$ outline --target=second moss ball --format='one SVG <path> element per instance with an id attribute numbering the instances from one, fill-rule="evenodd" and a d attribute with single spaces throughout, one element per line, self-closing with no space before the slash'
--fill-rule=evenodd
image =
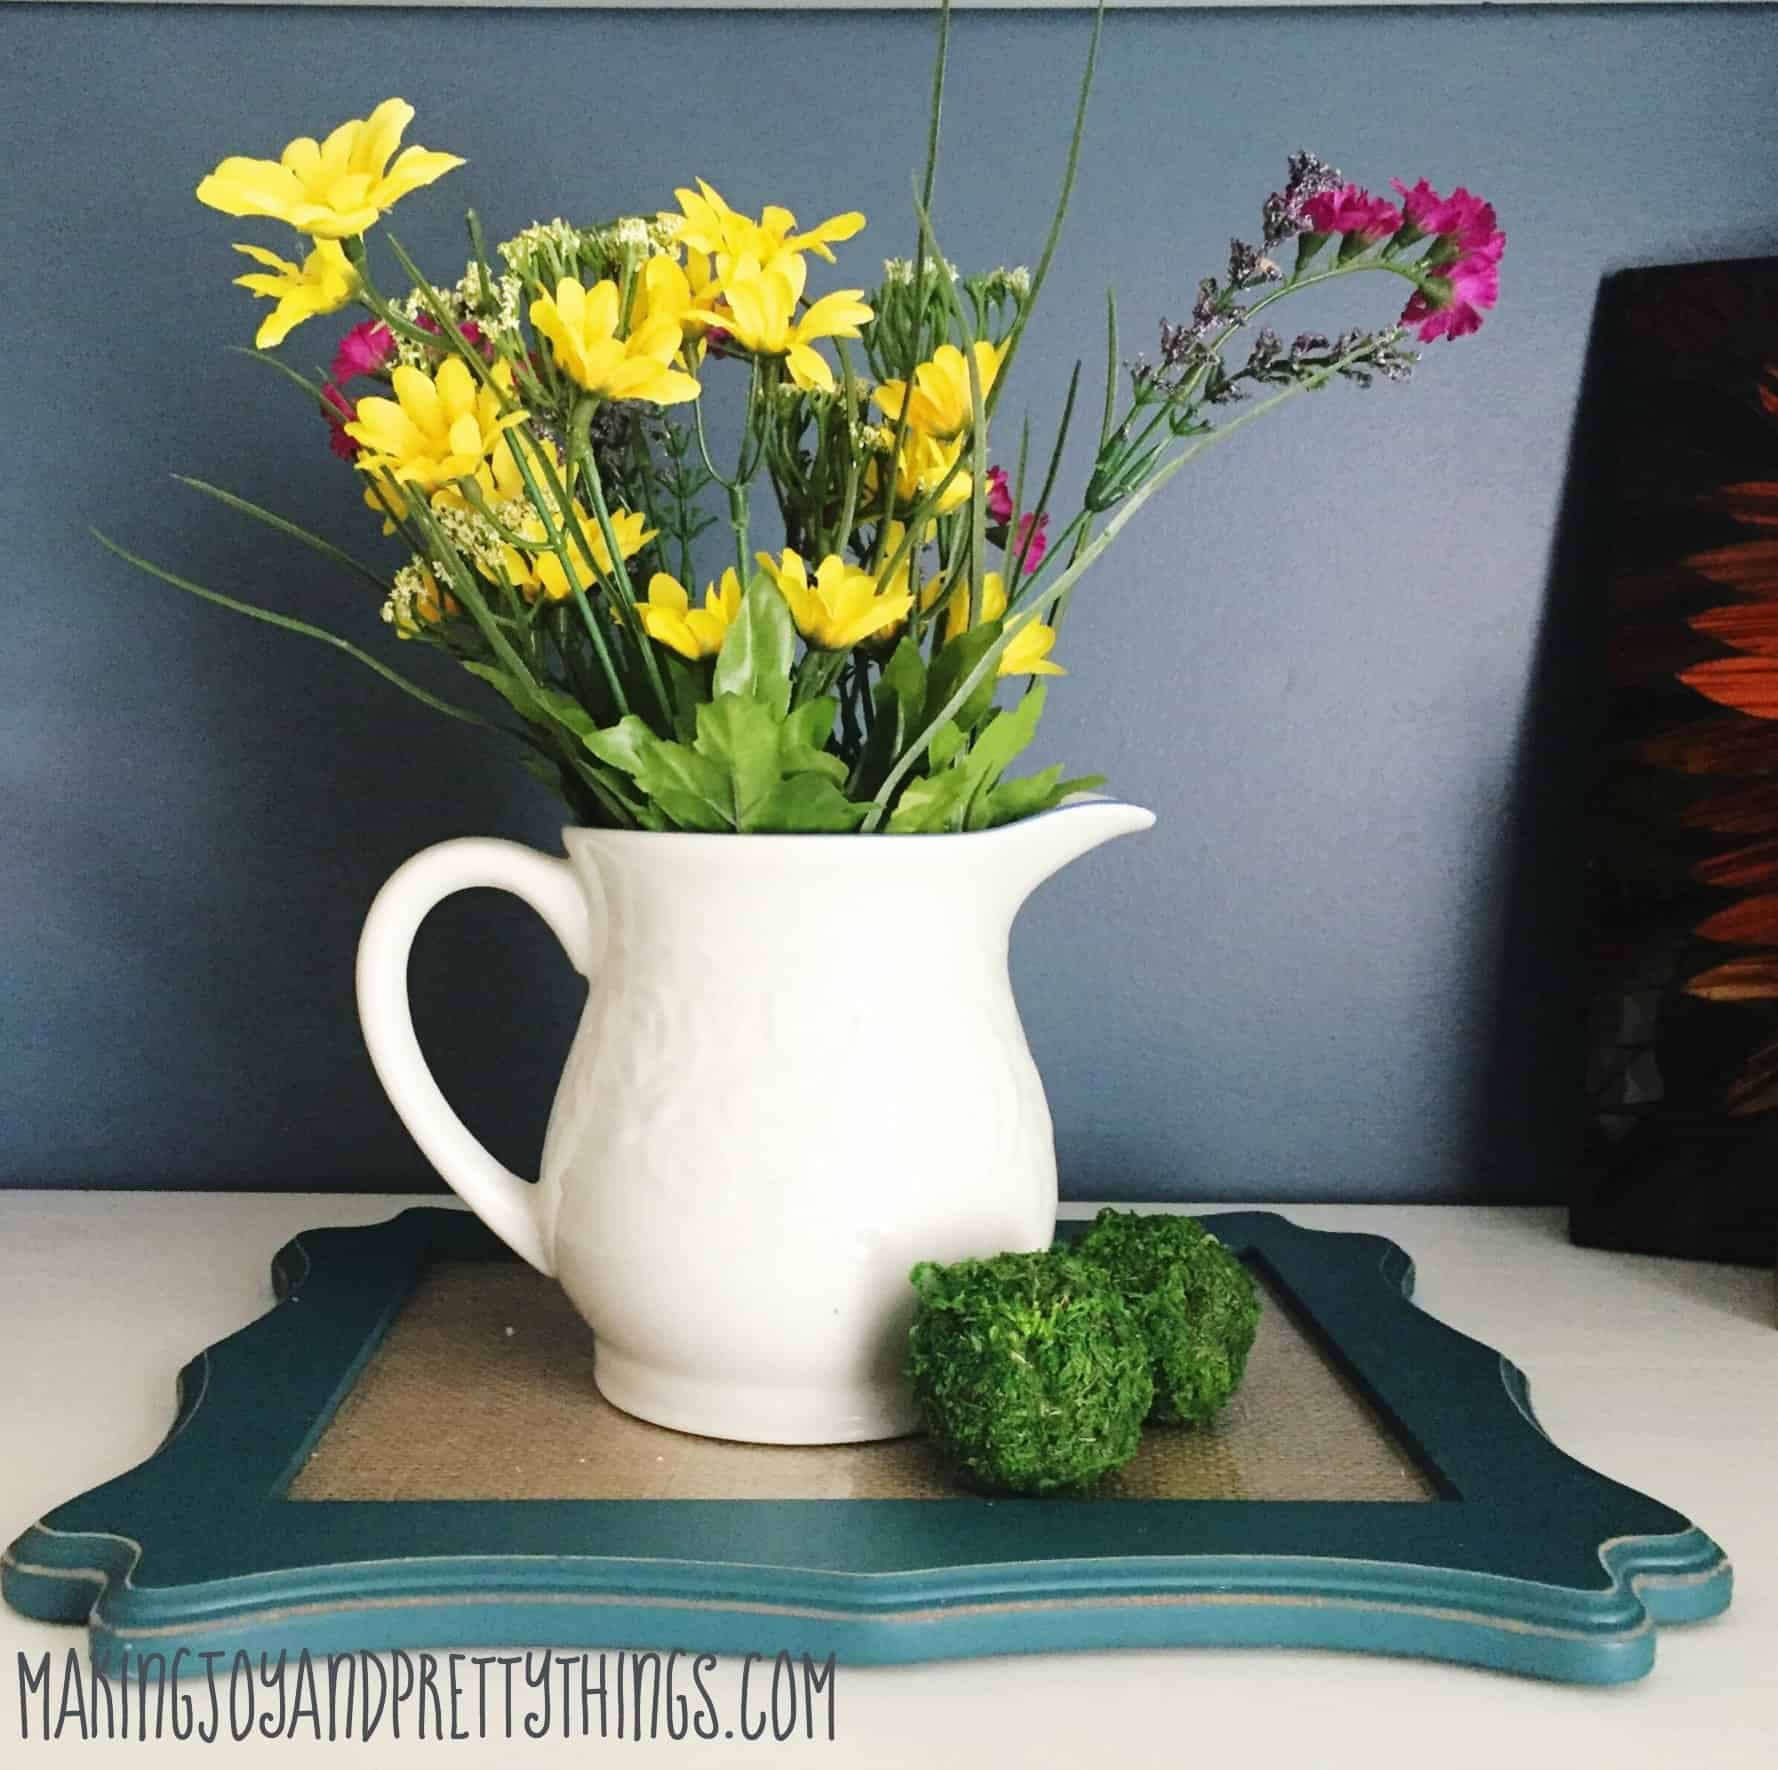
<path id="1" fill-rule="evenodd" d="M 1256 1332 L 1261 1307 L 1252 1275 L 1198 1221 L 1180 1215 L 1145 1215 L 1106 1208 L 1075 1247 L 1078 1255 L 1104 1269 L 1141 1325 L 1151 1356 L 1155 1398 L 1148 1419 L 1163 1423 L 1201 1423 L 1213 1418 L 1239 1385 Z"/>

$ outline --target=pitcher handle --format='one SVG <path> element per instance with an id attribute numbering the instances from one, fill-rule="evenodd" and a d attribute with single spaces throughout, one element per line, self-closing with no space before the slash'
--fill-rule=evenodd
<path id="1" fill-rule="evenodd" d="M 584 975 L 592 961 L 592 929 L 586 897 L 569 863 L 502 839 L 465 838 L 446 841 L 420 852 L 397 869 L 380 890 L 367 916 L 357 952 L 356 987 L 362 1031 L 375 1071 L 409 1133 L 442 1178 L 517 1254 L 547 1275 L 554 1275 L 554 1255 L 539 1189 L 508 1169 L 470 1132 L 443 1096 L 424 1058 L 412 1022 L 407 973 L 411 945 L 424 918 L 445 897 L 466 889 L 491 886 L 517 895 L 539 913 L 559 939 L 575 969 Z"/>

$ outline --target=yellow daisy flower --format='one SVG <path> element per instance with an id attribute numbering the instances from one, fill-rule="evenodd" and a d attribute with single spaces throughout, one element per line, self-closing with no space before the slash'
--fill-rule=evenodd
<path id="1" fill-rule="evenodd" d="M 922 548 L 936 536 L 936 523 L 931 521 L 921 542 L 910 549 L 895 569 L 882 583 L 882 593 L 891 596 L 907 596 L 911 607 L 913 600 L 914 574 L 919 568 Z M 918 606 L 923 613 L 931 610 L 939 599 L 945 583 L 943 571 L 930 576 L 919 591 Z M 883 546 L 883 560 L 893 560 L 899 551 L 906 533 L 906 525 L 897 519 L 890 522 Z M 879 641 L 886 643 L 897 638 L 907 625 L 905 619 L 899 619 L 873 636 Z"/>
<path id="2" fill-rule="evenodd" d="M 900 419 L 905 401 L 909 428 L 927 437 L 949 442 L 970 429 L 973 417 L 970 391 L 968 359 L 955 345 L 945 344 L 935 352 L 933 358 L 915 367 L 911 396 L 904 381 L 893 380 L 882 383 L 873 394 L 874 401 L 892 423 Z M 987 398 L 999 371 L 1005 348 L 980 340 L 972 347 L 983 400 Z"/>
<path id="3" fill-rule="evenodd" d="M 699 178 L 696 189 L 675 189 L 681 212 L 663 211 L 659 219 L 674 230 L 677 244 L 724 260 L 751 256 L 764 263 L 784 253 L 813 252 L 831 264 L 835 259 L 830 245 L 852 238 L 867 224 L 861 212 L 849 212 L 829 218 L 808 232 L 797 232 L 795 214 L 779 205 L 767 206 L 758 222 L 732 209 L 707 182 Z"/>
<path id="4" fill-rule="evenodd" d="M 758 355 L 782 357 L 797 386 L 831 392 L 836 382 L 830 366 L 812 347 L 812 341 L 825 337 L 858 338 L 859 326 L 873 317 L 873 310 L 861 301 L 862 290 L 835 291 L 818 299 L 797 316 L 806 278 L 805 260 L 788 253 L 764 265 L 750 256 L 737 261 L 723 285 L 722 304 L 697 310 L 706 325 L 721 325 L 746 349 Z"/>
<path id="5" fill-rule="evenodd" d="M 1000 676 L 1024 674 L 1055 675 L 1066 674 L 1063 667 L 1047 660 L 1056 638 L 1055 628 L 1040 622 L 1028 622 L 1017 632 L 1001 656 L 996 672 Z M 977 612 L 977 623 L 999 619 L 1006 612 L 1007 600 L 1002 573 L 989 571 L 983 576 L 981 606 Z M 944 641 L 948 643 L 959 636 L 970 626 L 968 587 L 960 583 L 945 607 Z M 924 597 L 922 607 L 931 606 Z"/>
<path id="6" fill-rule="evenodd" d="M 567 602 L 573 590 L 564 561 L 553 551 L 531 553 L 509 546 L 505 551 L 505 567 L 509 578 L 530 599 L 540 595 L 552 602 Z M 562 526 L 563 539 L 573 561 L 575 573 L 584 590 L 587 586 L 587 556 L 574 532 L 584 539 L 601 577 L 609 577 L 613 568 L 611 554 L 595 517 L 576 502 L 571 513 L 572 528 Z M 631 559 L 660 531 L 646 527 L 645 515 L 620 508 L 610 513 L 612 532 L 624 561 Z M 542 543 L 549 537 L 541 516 L 533 512 L 517 530 L 526 540 Z"/>
<path id="7" fill-rule="evenodd" d="M 845 650 L 905 619 L 914 598 L 905 591 L 880 591 L 872 574 L 831 553 L 821 561 L 811 583 L 805 562 L 795 550 L 785 549 L 779 562 L 766 553 L 757 554 L 757 560 L 784 596 L 798 630 L 811 646 L 832 651 Z"/>
<path id="8" fill-rule="evenodd" d="M 249 273 L 235 279 L 235 284 L 276 302 L 275 309 L 262 320 L 255 337 L 256 348 L 275 349 L 302 321 L 339 310 L 350 301 L 358 288 L 358 274 L 337 242 L 323 238 L 300 266 L 256 245 L 236 244 L 233 249 L 266 267 L 266 271 Z"/>
<path id="9" fill-rule="evenodd" d="M 664 313 L 647 316 L 625 336 L 619 337 L 619 286 L 608 278 L 587 289 L 576 279 L 564 277 L 558 282 L 554 296 L 540 296 L 529 309 L 533 326 L 549 342 L 557 364 L 578 384 L 594 394 L 613 400 L 642 400 L 665 406 L 698 398 L 699 385 L 692 376 L 671 366 L 683 343 L 682 325 Z"/>
<path id="10" fill-rule="evenodd" d="M 659 571 L 650 578 L 646 600 L 638 605 L 638 613 L 648 635 L 693 662 L 718 654 L 730 626 L 739 614 L 744 590 L 733 567 L 724 570 L 720 583 L 706 586 L 703 608 L 692 608 L 687 590 L 672 575 Z"/>
<path id="11" fill-rule="evenodd" d="M 488 457 L 468 477 L 473 480 L 484 502 L 498 511 L 502 505 L 528 498 L 528 489 L 513 452 L 509 435 L 502 434 Z M 541 448 L 554 466 L 557 476 L 566 483 L 566 472 L 560 451 L 551 440 L 534 438 L 532 446 L 526 450 L 525 459 L 541 487 L 548 489 L 549 478 L 535 463 L 535 449 Z M 437 490 L 431 501 L 435 508 L 452 505 L 473 508 L 456 481 Z"/>
<path id="12" fill-rule="evenodd" d="M 369 118 L 343 122 L 320 143 L 306 136 L 288 143 L 278 161 L 235 156 L 224 160 L 196 186 L 196 199 L 229 215 L 276 218 L 317 239 L 340 240 L 360 236 L 403 196 L 464 163 L 461 158 L 411 145 L 395 155 L 403 132 L 415 114 L 412 105 L 395 97 L 380 104 Z"/>
<path id="13" fill-rule="evenodd" d="M 453 356 L 441 365 L 435 377 L 407 364 L 396 367 L 392 377 L 393 399 L 372 396 L 358 400 L 355 418 L 344 425 L 345 432 L 362 446 L 356 464 L 363 472 L 388 475 L 428 493 L 456 478 L 472 476 L 495 449 L 504 431 L 527 418 L 523 409 L 502 414 L 500 393 L 510 391 L 511 379 L 507 364 L 495 365 L 495 388 L 479 383 L 463 361 Z"/>
<path id="14" fill-rule="evenodd" d="M 953 471 L 965 446 L 961 439 L 946 443 L 910 428 L 906 431 L 895 477 L 895 497 L 898 505 L 907 508 L 944 487 L 931 513 L 934 517 L 952 514 L 970 500 L 974 477 L 966 470 Z M 874 499 L 880 495 L 884 457 L 873 457 L 866 472 L 866 495 Z"/>
<path id="15" fill-rule="evenodd" d="M 716 288 L 707 257 L 692 251 L 683 267 L 671 254 L 656 254 L 640 266 L 639 286 L 632 300 L 631 328 L 632 334 L 664 318 L 679 326 L 687 343 L 694 346 L 694 355 L 702 355 L 701 339 L 710 322 L 704 309 L 715 298 Z"/>

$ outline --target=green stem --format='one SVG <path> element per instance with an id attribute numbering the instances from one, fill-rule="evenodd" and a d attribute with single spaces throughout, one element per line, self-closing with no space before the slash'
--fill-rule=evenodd
<path id="1" fill-rule="evenodd" d="M 918 543 L 918 537 L 930 515 L 962 467 L 962 456 L 960 452 L 934 490 L 913 507 L 900 542 L 887 567 L 878 570 L 876 577 L 876 590 L 879 594 L 892 579 L 909 553 Z M 919 612 L 917 605 L 910 612 L 910 633 L 913 627 L 913 619 Z"/>
<path id="2" fill-rule="evenodd" d="M 492 731 L 503 732 L 502 728 L 469 710 L 444 701 L 348 641 L 309 623 L 246 603 L 187 580 L 122 547 L 96 529 L 89 532 L 112 554 L 162 581 L 216 605 L 271 626 L 309 638 L 343 652 L 419 702 L 454 719 Z"/>
<path id="3" fill-rule="evenodd" d="M 938 33 L 930 97 L 925 160 L 921 188 L 921 204 L 928 210 L 932 205 L 939 154 L 942 108 L 948 60 L 948 44 L 952 9 L 950 0 L 943 0 L 939 10 Z M 916 280 L 916 294 L 919 286 Z"/>
<path id="4" fill-rule="evenodd" d="M 754 569 L 753 564 L 749 558 L 749 486 L 744 482 L 727 484 L 731 528 L 735 546 L 738 576 L 743 584 L 748 582 Z"/>
<path id="5" fill-rule="evenodd" d="M 552 549 L 562 562 L 566 580 L 605 675 L 620 717 L 630 712 L 627 694 L 610 653 L 608 640 L 589 603 L 569 549 L 564 545 L 561 529 L 526 457 L 526 451 L 535 451 L 539 464 L 555 478 L 547 450 L 521 425 L 507 432 L 509 452 L 525 484 L 528 498 L 543 524 Z M 572 502 L 562 489 L 556 507 L 568 513 L 569 526 L 578 531 L 578 524 L 572 521 Z M 583 535 L 578 537 L 587 555 L 587 563 L 597 570 Z M 514 445 L 514 437 L 522 437 L 524 449 Z"/>
<path id="6" fill-rule="evenodd" d="M 897 480 L 909 430 L 908 409 L 915 371 L 922 359 L 925 331 L 924 271 L 927 230 L 923 224 L 917 229 L 911 284 L 914 318 L 906 362 L 902 366 L 904 397 L 896 423 L 886 472 L 882 472 L 882 507 L 868 565 L 881 583 L 887 575 L 880 570 L 889 525 L 894 519 Z M 939 153 L 943 99 L 947 69 L 951 0 L 941 0 L 937 42 L 930 94 L 925 166 L 921 183 L 921 208 L 929 211 L 933 199 Z M 945 274 L 942 259 L 939 267 L 941 277 Z"/>
<path id="7" fill-rule="evenodd" d="M 1115 288 L 1107 288 L 1107 362 L 1100 446 L 1101 452 L 1112 434 L 1118 381 L 1118 326 Z"/>
<path id="8" fill-rule="evenodd" d="M 1363 353 L 1353 351 L 1254 407 L 1227 425 L 1196 440 L 1152 476 L 1119 507 L 1105 528 L 1031 606 L 1010 621 L 953 693 L 892 768 L 874 798 L 862 830 L 867 833 L 878 828 L 894 794 L 939 731 L 953 717 L 997 665 L 1019 631 L 1049 607 L 1052 624 L 1058 626 L 1075 583 L 1113 541 L 1142 504 L 1207 447 L 1297 395 L 1321 385 Z"/>
<path id="9" fill-rule="evenodd" d="M 1026 297 L 1006 341 L 994 389 L 990 392 L 989 417 L 994 409 L 1055 256 L 1075 182 L 1091 90 L 1094 80 L 1105 10 L 1106 0 L 1097 0 L 1088 54 L 1080 85 L 1062 185 L 1045 245 Z"/>
<path id="10" fill-rule="evenodd" d="M 297 370 L 269 353 L 252 347 L 231 345 L 224 347 L 234 354 L 239 354 L 267 364 L 304 391 L 324 412 L 339 417 L 338 409 L 326 398 L 321 384 L 311 381 Z"/>
<path id="11" fill-rule="evenodd" d="M 668 729 L 672 726 L 673 706 L 652 641 L 648 638 L 637 613 L 637 599 L 617 539 L 603 491 L 597 464 L 589 444 L 587 430 L 591 415 L 590 401 L 577 406 L 570 429 L 571 457 L 584 471 L 589 498 L 611 562 L 610 575 L 629 622 L 634 623 L 639 651 Z"/>
<path id="12" fill-rule="evenodd" d="M 844 451 L 848 466 L 839 522 L 832 551 L 844 552 L 855 521 L 862 462 L 854 441 L 860 406 L 857 383 L 850 355 L 843 340 L 836 340 L 836 349 L 842 368 L 844 403 Z"/>
<path id="13" fill-rule="evenodd" d="M 1014 564 L 1013 553 L 1025 507 L 1023 503 L 1027 469 L 1030 434 L 1030 421 L 1028 413 L 1022 421 L 1019 446 L 1003 551 L 1003 577 L 1009 592 L 1014 586 L 1023 563 L 1024 549 L 1020 548 L 1018 565 Z"/>
<path id="14" fill-rule="evenodd" d="M 390 587 L 387 579 L 330 542 L 269 510 L 201 480 L 176 474 L 172 477 L 176 482 L 194 489 L 295 539 L 355 573 L 386 594 Z"/>
<path id="15" fill-rule="evenodd" d="M 1081 365 L 1078 358 L 1072 372 L 1058 429 L 1036 504 L 1032 507 L 1036 516 L 1045 512 L 1055 484 L 1079 388 Z M 1036 533 L 1035 519 L 1019 550 L 1017 560 L 1006 588 L 1010 603 L 1016 597 L 1020 581 L 1025 573 L 1026 561 Z M 1015 537 L 1009 535 L 1009 547 Z M 1055 545 L 1060 546 L 1061 536 Z"/>

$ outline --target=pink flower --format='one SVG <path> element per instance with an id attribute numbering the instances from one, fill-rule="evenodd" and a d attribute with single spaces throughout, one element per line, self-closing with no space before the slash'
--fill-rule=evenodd
<path id="1" fill-rule="evenodd" d="M 456 327 L 466 342 L 473 346 L 478 346 L 484 358 L 491 361 L 495 354 L 493 345 L 486 340 L 482 330 L 474 320 L 465 320 Z M 441 328 L 430 313 L 420 313 L 414 321 L 419 328 L 434 334 L 441 333 Z"/>
<path id="2" fill-rule="evenodd" d="M 1423 177 L 1411 189 L 1398 179 L 1390 181 L 1401 195 L 1407 218 L 1422 234 L 1435 235 L 1450 243 L 1460 254 L 1483 253 L 1497 261 L 1504 249 L 1505 237 L 1498 229 L 1494 207 L 1471 194 L 1459 185 L 1447 199 L 1439 195 Z"/>
<path id="3" fill-rule="evenodd" d="M 341 340 L 332 365 L 334 382 L 343 383 L 356 377 L 376 374 L 386 365 L 394 353 L 394 338 L 388 327 L 377 321 L 364 321 L 350 329 Z"/>
<path id="4" fill-rule="evenodd" d="M 1048 515 L 1026 512 L 1021 515 L 1010 551 L 1010 558 L 1016 562 L 1023 556 L 1023 571 L 1034 571 L 1046 553 Z M 996 465 L 988 468 L 985 507 L 988 520 L 1004 529 L 1011 521 L 1013 510 L 1012 497 L 1004 470 Z"/>
<path id="5" fill-rule="evenodd" d="M 1402 225 L 1403 215 L 1386 199 L 1374 196 L 1358 184 L 1348 184 L 1337 189 L 1319 192 L 1307 199 L 1303 213 L 1311 231 L 1323 234 L 1355 235 L 1372 244 L 1393 235 Z"/>
<path id="6" fill-rule="evenodd" d="M 1026 513 L 1019 521 L 1016 542 L 1011 551 L 1011 559 L 1016 562 L 1023 558 L 1023 571 L 1034 571 L 1044 558 L 1048 544 L 1046 530 L 1049 519 L 1047 513 L 1036 514 Z"/>
<path id="7" fill-rule="evenodd" d="M 323 385 L 322 396 L 330 409 L 324 414 L 330 430 L 330 446 L 335 454 L 346 460 L 355 460 L 360 446 L 344 429 L 345 423 L 355 418 L 355 406 L 334 382 Z"/>
<path id="8" fill-rule="evenodd" d="M 1012 501 L 1004 470 L 996 465 L 988 469 L 987 478 L 988 484 L 985 501 L 987 516 L 994 522 L 1004 524 L 1010 521 L 1012 516 Z"/>
<path id="9" fill-rule="evenodd" d="M 1403 325 L 1418 325 L 1420 342 L 1431 342 L 1442 337 L 1453 339 L 1479 330 L 1483 312 L 1495 306 L 1498 298 L 1498 252 L 1490 254 L 1485 246 L 1445 267 L 1426 290 L 1416 290 L 1399 317 Z"/>

